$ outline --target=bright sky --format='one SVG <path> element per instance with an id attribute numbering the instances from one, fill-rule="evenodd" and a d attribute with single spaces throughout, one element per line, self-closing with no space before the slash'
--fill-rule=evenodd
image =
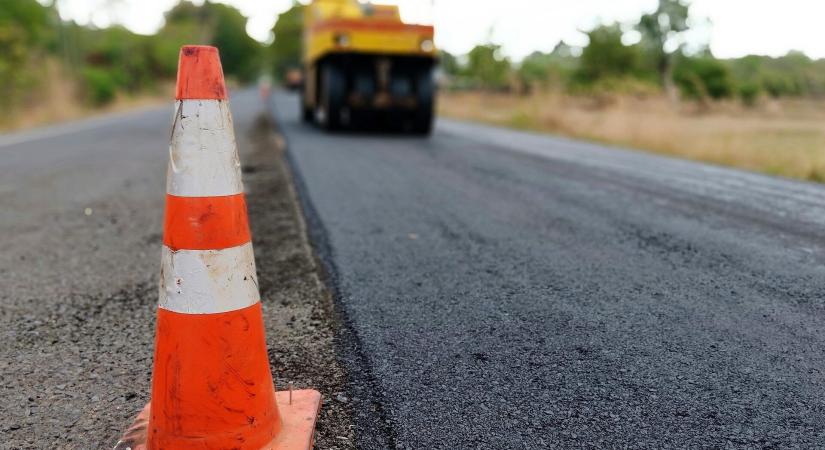
<path id="1" fill-rule="evenodd" d="M 453 53 L 465 53 L 477 43 L 491 39 L 503 45 L 504 52 L 515 59 L 520 59 L 535 50 L 550 51 L 561 38 L 573 45 L 585 45 L 587 40 L 578 30 L 587 29 L 599 22 L 635 21 L 641 12 L 653 10 L 658 0 L 397 0 L 406 19 L 435 24 L 437 45 Z M 825 27 L 821 25 L 825 12 L 825 0 L 693 0 L 691 10 L 699 25 L 691 38 L 692 42 L 708 42 L 717 57 L 734 57 L 749 54 L 782 55 L 791 50 L 800 50 L 815 58 L 825 57 Z M 147 34 L 154 32 L 163 24 L 163 13 L 179 0 L 57 0 L 61 15 L 84 24 L 90 22 L 103 28 L 114 22 L 121 23 L 136 32 Z M 249 20 L 247 32 L 259 41 L 267 41 L 276 15 L 289 7 L 293 0 L 219 0 L 237 7 Z"/>

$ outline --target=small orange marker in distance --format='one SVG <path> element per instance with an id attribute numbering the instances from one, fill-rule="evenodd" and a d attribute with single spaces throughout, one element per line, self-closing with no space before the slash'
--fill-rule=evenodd
<path id="1" fill-rule="evenodd" d="M 275 392 L 268 359 L 260 300 L 237 149 L 218 49 L 206 46 L 186 46 L 181 49 L 177 79 L 176 106 L 167 179 L 167 193 L 151 400 L 116 446 L 115 450 L 207 450 L 216 449 L 261 450 L 305 450 L 312 447 L 314 427 L 321 401 L 320 393 L 313 390 Z"/>

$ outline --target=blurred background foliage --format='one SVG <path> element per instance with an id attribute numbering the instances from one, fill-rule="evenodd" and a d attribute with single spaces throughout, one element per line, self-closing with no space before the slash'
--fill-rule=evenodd
<path id="1" fill-rule="evenodd" d="M 119 26 L 102 29 L 61 20 L 54 5 L 47 0 L 1 0 L 0 11 L 0 104 L 7 112 L 49 99 L 55 86 L 72 91 L 74 98 L 89 106 L 106 105 L 120 96 L 135 96 L 158 91 L 174 79 L 179 48 L 186 42 L 219 46 L 227 78 L 244 84 L 267 72 L 282 79 L 289 70 L 300 67 L 303 6 L 297 2 L 279 17 L 272 30 L 274 39 L 270 45 L 259 43 L 246 33 L 247 19 L 232 6 L 206 1 L 201 6 L 183 0 L 166 13 L 164 26 L 153 36 L 139 35 Z M 686 50 L 682 37 L 691 28 L 689 5 L 683 0 L 660 0 L 657 10 L 641 16 L 635 23 L 603 24 L 584 31 L 590 43 L 580 49 L 560 42 L 551 52 L 536 52 L 516 63 L 503 54 L 499 45 L 489 39 L 462 55 L 441 52 L 442 84 L 452 90 L 472 89 L 528 94 L 536 90 L 554 90 L 575 94 L 585 94 L 616 91 L 626 93 L 664 93 L 676 99 L 701 102 L 736 99 L 748 107 L 765 98 L 825 96 L 825 60 L 813 60 L 798 51 L 781 57 L 751 56 L 735 59 L 716 59 L 707 48 Z"/>
<path id="2" fill-rule="evenodd" d="M 825 98 L 825 60 L 812 60 L 803 53 L 793 51 L 782 57 L 752 55 L 734 59 L 716 59 L 706 45 L 687 50 L 683 38 L 692 26 L 689 3 L 684 0 L 660 0 L 657 10 L 641 16 L 636 23 L 603 24 L 582 32 L 587 35 L 588 44 L 582 48 L 574 48 L 561 41 L 552 52 L 534 52 L 519 63 L 500 56 L 496 43 L 491 41 L 477 45 L 466 55 L 454 55 L 443 51 L 441 69 L 451 89 L 483 89 L 497 91 L 513 91 L 527 95 L 537 89 L 551 89 L 576 94 L 596 94 L 605 92 L 654 94 L 663 92 L 676 100 L 707 102 L 719 100 L 739 100 L 746 106 L 752 106 L 763 98 L 798 97 Z"/>
<path id="3" fill-rule="evenodd" d="M 272 31 L 274 39 L 272 43 L 269 47 L 269 60 L 271 64 L 272 71 L 276 78 L 284 79 L 289 69 L 300 68 L 301 64 L 301 59 L 303 24 L 304 5 L 295 2 L 291 8 L 279 15 L 273 27 Z"/>
<path id="4" fill-rule="evenodd" d="M 206 2 L 198 6 L 186 1 L 181 2 L 165 14 L 165 24 L 156 34 L 149 36 L 134 33 L 121 26 L 100 29 L 61 20 L 54 4 L 43 4 L 33 0 L 1 0 L 0 5 L 0 95 L 0 106 L 11 111 L 42 100 L 49 95 L 48 88 L 72 89 L 78 100 L 92 106 L 106 105 L 118 96 L 136 96 L 161 89 L 175 78 L 179 48 L 184 44 L 206 44 L 220 47 L 226 76 L 242 84 L 256 78 L 265 66 L 266 47 L 246 34 L 246 18 L 235 8 L 217 3 Z"/>

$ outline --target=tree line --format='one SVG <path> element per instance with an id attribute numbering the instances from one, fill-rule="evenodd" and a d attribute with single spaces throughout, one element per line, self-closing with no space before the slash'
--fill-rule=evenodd
<path id="1" fill-rule="evenodd" d="M 101 29 L 61 20 L 54 5 L 44 5 L 35 0 L 1 0 L 0 9 L 0 105 L 8 112 L 31 103 L 48 101 L 48 84 L 54 82 L 53 66 L 64 81 L 75 87 L 79 100 L 92 105 L 106 104 L 119 95 L 135 95 L 156 89 L 163 83 L 174 79 L 179 48 L 184 44 L 210 44 L 220 48 L 226 76 L 244 84 L 267 72 L 282 77 L 290 68 L 300 67 L 303 6 L 298 2 L 279 16 L 272 31 L 275 39 L 269 45 L 259 43 L 246 33 L 247 19 L 234 7 L 206 0 L 201 6 L 182 0 L 165 14 L 165 23 L 157 33 L 149 36 L 137 34 L 119 25 Z M 812 60 L 799 51 L 780 57 L 749 56 L 735 59 L 716 59 L 707 48 L 687 50 L 685 37 L 691 26 L 690 8 L 686 0 L 660 0 L 656 10 L 643 15 L 633 24 L 604 24 L 587 31 L 588 45 L 578 49 L 561 42 L 551 52 L 535 52 L 517 63 L 507 58 L 494 41 L 478 45 L 465 55 L 453 55 L 442 50 L 440 67 L 450 87 L 529 92 L 539 89 L 562 89 L 571 93 L 616 92 L 660 92 L 702 101 L 737 98 L 747 104 L 754 104 L 760 97 L 825 96 L 825 60 Z"/>
<path id="2" fill-rule="evenodd" d="M 247 19 L 234 7 L 208 1 L 199 6 L 187 1 L 181 1 L 165 14 L 165 24 L 155 35 L 139 35 L 117 25 L 101 29 L 61 20 L 55 5 L 44 5 L 34 0 L 1 0 L 0 5 L 0 84 L 0 105 L 7 111 L 26 107 L 28 103 L 48 101 L 48 85 L 55 82 L 54 71 L 63 82 L 74 86 L 80 101 L 95 105 L 107 104 L 118 95 L 136 95 L 160 87 L 161 83 L 173 80 L 176 74 L 179 48 L 185 44 L 204 44 L 219 46 L 226 77 L 243 82 L 253 81 L 266 67 L 267 47 L 246 34 Z"/>
<path id="3" fill-rule="evenodd" d="M 587 93 L 608 91 L 637 93 L 664 92 L 672 96 L 703 101 L 737 99 L 750 106 L 761 97 L 825 97 L 825 60 L 814 60 L 795 50 L 782 57 L 750 56 L 732 59 L 717 59 L 706 46 L 688 50 L 685 37 L 691 26 L 690 7 L 685 0 L 660 0 L 657 10 L 642 16 L 633 24 L 603 24 L 587 31 L 588 45 L 578 49 L 561 42 L 551 52 L 534 52 L 516 64 L 501 53 L 501 47 L 493 42 L 478 45 L 465 55 L 453 55 L 442 51 L 442 69 L 451 87 L 528 92 L 537 89 L 555 88 L 574 93 Z M 628 44 L 628 37 L 635 37 L 637 42 Z"/>

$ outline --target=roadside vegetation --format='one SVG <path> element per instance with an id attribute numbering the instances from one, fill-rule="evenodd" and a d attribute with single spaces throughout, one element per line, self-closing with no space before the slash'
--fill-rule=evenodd
<path id="1" fill-rule="evenodd" d="M 227 78 L 232 82 L 245 83 L 257 78 L 266 64 L 267 48 L 247 35 L 246 28 L 247 19 L 234 7 L 207 1 L 199 6 L 183 0 L 165 14 L 165 24 L 156 34 L 149 36 L 136 34 L 119 25 L 102 29 L 61 20 L 54 4 L 32 0 L 1 0 L 0 5 L 0 99 L 0 106 L 5 112 L 0 118 L 0 129 L 68 119 L 99 109 L 112 109 L 169 98 L 177 68 L 178 51 L 182 44 L 206 44 L 219 46 Z"/>
<path id="2" fill-rule="evenodd" d="M 658 9 L 631 23 L 602 24 L 586 32 L 589 44 L 579 49 L 561 42 L 549 53 L 535 52 L 517 63 L 508 59 L 494 41 L 478 45 L 465 55 L 442 54 L 443 87 L 439 109 L 443 115 L 524 129 L 549 132 L 774 174 L 816 181 L 825 181 L 825 60 L 812 60 L 799 51 L 781 57 L 751 56 L 734 59 L 717 59 L 705 45 L 687 44 L 686 35 L 702 19 L 691 17 L 689 3 L 678 0 L 660 0 Z"/>

